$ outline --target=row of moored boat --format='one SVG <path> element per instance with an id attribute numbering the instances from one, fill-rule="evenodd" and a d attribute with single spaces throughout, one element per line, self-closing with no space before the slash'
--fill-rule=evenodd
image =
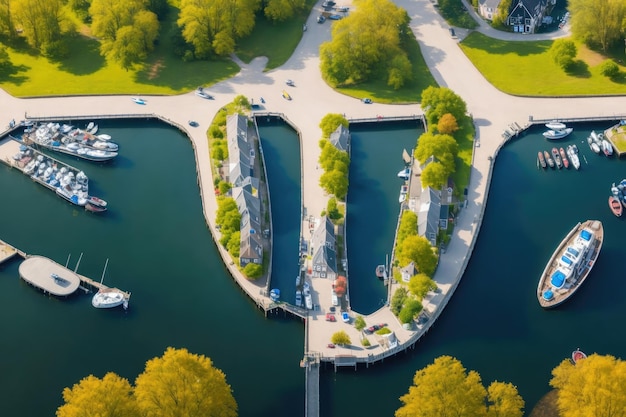
<path id="1" fill-rule="evenodd" d="M 567 151 L 562 147 L 559 148 L 553 147 L 550 153 L 547 150 L 538 152 L 537 162 L 539 167 L 546 169 L 547 167 L 560 169 L 563 168 L 568 169 L 571 164 L 576 170 L 580 169 L 580 161 L 578 155 L 578 147 L 573 143 L 572 145 L 567 146 Z"/>

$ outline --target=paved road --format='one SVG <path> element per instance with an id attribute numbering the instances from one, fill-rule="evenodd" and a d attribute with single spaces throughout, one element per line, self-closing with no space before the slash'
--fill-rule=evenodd
<path id="1" fill-rule="evenodd" d="M 320 172 L 316 168 L 319 153 L 318 142 L 321 135 L 318 122 L 328 113 L 339 113 L 351 118 L 421 114 L 420 105 L 401 105 L 363 104 L 357 99 L 338 94 L 325 84 L 319 72 L 319 44 L 330 39 L 331 20 L 321 25 L 314 22 L 322 7 L 318 4 L 307 21 L 308 28 L 293 55 L 283 66 L 273 71 L 263 72 L 266 60 L 260 57 L 243 66 L 237 76 L 208 88 L 216 100 L 203 100 L 192 93 L 163 97 L 146 97 L 146 106 L 137 105 L 126 96 L 72 97 L 17 99 L 0 90 L 0 113 L 6 122 L 23 119 L 25 115 L 69 117 L 80 115 L 129 114 L 158 114 L 177 123 L 189 134 L 195 148 L 206 218 L 212 223 L 216 209 L 205 133 L 215 113 L 237 95 L 244 94 L 257 102 L 263 96 L 267 111 L 284 113 L 300 130 L 302 135 L 304 204 L 309 214 L 318 215 L 324 208 L 326 199 L 318 184 Z M 427 63 L 439 84 L 450 88 L 464 99 L 475 120 L 480 147 L 476 147 L 469 191 L 469 204 L 460 217 L 451 242 L 434 278 L 442 290 L 427 301 L 426 307 L 433 312 L 458 279 L 478 227 L 486 195 L 490 158 L 501 144 L 503 131 L 512 121 L 524 125 L 530 114 L 539 119 L 612 115 L 625 108 L 626 98 L 607 97 L 562 99 L 513 97 L 500 92 L 488 83 L 465 56 L 457 45 L 458 40 L 450 36 L 447 25 L 436 12 L 429 0 L 397 0 L 395 4 L 406 9 L 411 19 L 410 25 L 415 34 Z M 332 328 L 320 317 L 313 317 L 310 336 L 311 349 L 333 353 L 324 349 L 329 333 L 343 324 L 334 323 Z M 330 283 L 326 280 L 315 280 L 314 289 L 323 311 L 330 302 Z M 372 322 L 387 322 L 397 330 L 399 341 L 406 341 L 411 333 L 403 331 L 385 309 L 373 315 Z M 244 280 L 243 287 L 254 297 L 258 297 L 259 287 Z M 197 120 L 201 125 L 193 129 L 186 124 L 189 119 Z M 290 101 L 281 98 L 284 88 L 294 98 Z M 285 79 L 295 80 L 295 87 L 285 87 Z M 372 353 L 355 349 L 356 354 Z M 353 332 L 353 340 L 358 340 L 358 335 Z M 533 39 L 528 35 L 523 39 Z"/>

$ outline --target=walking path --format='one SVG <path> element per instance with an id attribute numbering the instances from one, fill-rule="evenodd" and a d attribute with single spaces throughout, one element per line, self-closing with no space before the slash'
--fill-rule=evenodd
<path id="1" fill-rule="evenodd" d="M 304 205 L 308 214 L 319 216 L 326 204 L 326 197 L 318 184 L 320 172 L 316 167 L 319 154 L 318 142 L 321 136 L 319 121 L 328 113 L 345 114 L 348 119 L 402 116 L 423 113 L 419 105 L 399 105 L 365 104 L 334 91 L 322 80 L 319 68 L 319 44 L 330 39 L 331 21 L 318 25 L 314 19 L 322 10 L 318 3 L 307 22 L 308 28 L 291 58 L 279 69 L 263 73 L 267 59 L 257 58 L 247 65 L 241 63 L 241 70 L 235 77 L 207 88 L 216 100 L 201 99 L 190 93 L 177 96 L 146 97 L 146 106 L 137 105 L 127 96 L 70 97 L 17 99 L 0 90 L 0 113 L 5 120 L 49 116 L 68 117 L 125 114 L 159 115 L 177 125 L 189 135 L 194 147 L 205 216 L 213 234 L 217 236 L 213 222 L 217 206 L 214 194 L 206 132 L 214 114 L 237 95 L 243 94 L 258 103 L 261 96 L 265 99 L 264 110 L 284 114 L 301 131 Z M 458 40 L 449 35 L 447 23 L 440 17 L 429 0 L 397 0 L 396 4 L 406 10 L 411 19 L 410 26 L 416 36 L 427 64 L 439 84 L 450 88 L 467 102 L 469 112 L 473 114 L 477 130 L 477 138 L 468 197 L 469 203 L 460 216 L 446 253 L 442 255 L 435 279 L 441 290 L 425 302 L 425 307 L 436 319 L 461 277 L 479 229 L 486 200 L 492 159 L 503 142 L 502 132 L 512 121 L 524 126 L 530 115 L 540 119 L 613 115 L 626 104 L 625 97 L 569 98 L 523 98 L 506 95 L 491 86 L 474 67 L 457 45 Z M 325 356 L 344 354 L 356 355 L 362 358 L 390 353 L 381 345 L 369 350 L 354 348 L 347 352 L 325 348 L 331 334 L 341 326 L 350 332 L 354 342 L 359 336 L 354 327 L 324 321 L 323 310 L 312 314 L 308 333 L 309 349 Z M 400 343 L 405 344 L 428 329 L 423 327 L 418 333 L 403 330 L 387 308 L 374 313 L 369 321 L 388 323 L 397 333 Z M 238 280 L 247 293 L 259 303 L 265 303 L 258 286 L 244 279 L 235 271 Z M 330 280 L 316 279 L 313 284 L 318 300 L 330 300 Z M 282 90 L 287 90 L 294 100 L 289 101 L 282 98 Z M 191 119 L 198 121 L 200 127 L 192 128 L 186 124 Z M 285 86 L 286 79 L 293 79 L 295 87 Z M 524 40 L 534 39 L 529 35 L 522 35 Z"/>

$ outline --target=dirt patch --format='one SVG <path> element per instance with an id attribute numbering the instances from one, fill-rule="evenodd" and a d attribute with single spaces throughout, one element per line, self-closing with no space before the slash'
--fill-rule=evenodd
<path id="1" fill-rule="evenodd" d="M 588 48 L 584 45 L 578 45 L 578 58 L 582 60 L 586 63 L 591 67 L 595 67 L 603 62 L 608 58 L 600 53 L 599 53 Z"/>
<path id="2" fill-rule="evenodd" d="M 148 79 L 151 80 L 157 78 L 161 69 L 164 65 L 162 59 L 158 59 L 150 68 L 148 72 Z"/>
<path id="3" fill-rule="evenodd" d="M 535 406 L 532 411 L 529 415 L 529 417 L 559 417 L 559 414 L 557 404 L 557 390 L 552 390 L 542 397 L 539 401 Z"/>

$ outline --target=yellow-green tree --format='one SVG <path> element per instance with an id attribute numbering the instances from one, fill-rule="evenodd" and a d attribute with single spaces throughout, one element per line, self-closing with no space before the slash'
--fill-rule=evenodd
<path id="1" fill-rule="evenodd" d="M 66 403 L 58 408 L 56 414 L 57 417 L 81 417 L 88 416 L 111 417 L 119 416 L 130 417 L 140 416 L 137 408 L 135 400 L 132 395 L 132 388 L 128 380 L 113 373 L 108 373 L 101 379 L 91 375 L 85 378 L 71 388 L 65 388 L 63 391 L 63 398 Z"/>
<path id="2" fill-rule="evenodd" d="M 415 153 L 415 157 L 422 165 L 433 155 L 437 161 L 441 162 L 449 173 L 455 172 L 455 159 L 458 153 L 458 144 L 452 136 L 445 134 L 433 134 L 429 132 L 426 132 L 419 137 Z"/>
<path id="3" fill-rule="evenodd" d="M 335 332 L 331 337 L 331 341 L 333 344 L 340 345 L 349 345 L 351 344 L 351 340 L 349 336 L 345 331 L 341 330 L 342 331 Z"/>
<path id="4" fill-rule="evenodd" d="M 11 4 L 13 11 L 14 22 L 18 22 L 29 45 L 37 49 L 43 48 L 59 40 L 62 32 L 62 25 L 64 18 L 64 2 L 61 0 L 14 0 Z"/>
<path id="5" fill-rule="evenodd" d="M 571 13 L 571 26 L 573 35 L 584 42 L 588 45 L 594 47 L 600 47 L 605 53 L 611 45 L 621 42 L 623 38 L 622 32 L 625 16 L 626 18 L 626 3 L 622 0 L 568 0 L 568 9 Z"/>
<path id="6" fill-rule="evenodd" d="M 569 360 L 563 360 L 552 372 L 553 377 L 549 384 L 558 390 L 558 396 L 557 403 L 561 417 L 584 417 L 588 416 L 601 417 L 611 417 L 626 416 L 626 362 L 609 355 L 600 355 L 594 354 L 578 362 L 573 366 Z"/>
<path id="7" fill-rule="evenodd" d="M 428 276 L 432 276 L 437 266 L 438 258 L 434 251 L 434 250 L 430 243 L 425 237 L 417 235 L 412 235 L 405 238 L 402 243 L 397 247 L 397 258 L 401 265 L 408 265 L 412 260 L 420 271 Z"/>
<path id="8" fill-rule="evenodd" d="M 415 295 L 419 300 L 423 299 L 428 292 L 436 290 L 437 286 L 434 280 L 427 275 L 422 273 L 419 273 L 411 278 L 408 284 L 408 288 L 411 293 Z"/>
<path id="9" fill-rule="evenodd" d="M 430 86 L 423 91 L 421 97 L 421 105 L 424 110 L 429 125 L 436 126 L 440 118 L 447 113 L 451 114 L 458 121 L 465 117 L 467 112 L 467 106 L 463 99 L 447 87 L 436 87 Z"/>
<path id="10" fill-rule="evenodd" d="M 134 395 L 143 417 L 204 417 L 209 416 L 232 417 L 237 417 L 237 404 L 232 394 L 232 389 L 227 383 L 224 373 L 213 366 L 212 360 L 204 356 L 190 353 L 185 349 L 175 349 L 170 347 L 165 352 L 163 356 L 149 360 L 143 373 L 136 378 Z"/>
<path id="11" fill-rule="evenodd" d="M 15 35 L 14 23 L 12 19 L 12 15 L 11 4 L 13 0 L 0 0 L 0 34 L 1 34 L 12 39 Z"/>
<path id="12" fill-rule="evenodd" d="M 514 385 L 497 382 L 492 383 L 488 390 L 483 386 L 480 376 L 477 372 L 473 371 L 468 372 L 458 360 L 449 356 L 443 356 L 435 359 L 434 363 L 421 370 L 417 371 L 407 394 L 399 398 L 403 405 L 395 413 L 395 417 L 481 417 L 485 416 L 494 417 L 521 417 L 524 404 Z"/>
<path id="13" fill-rule="evenodd" d="M 322 131 L 322 138 L 326 139 L 330 137 L 330 134 L 334 132 L 341 124 L 346 128 L 350 127 L 347 119 L 343 115 L 334 113 L 329 113 L 324 116 L 321 121 L 319 125 Z M 322 146 L 322 144 L 319 145 Z"/>
<path id="14" fill-rule="evenodd" d="M 264 9 L 265 16 L 270 20 L 277 22 L 282 22 L 294 16 L 296 12 L 304 9 L 305 4 L 305 0 L 268 0 Z"/>

